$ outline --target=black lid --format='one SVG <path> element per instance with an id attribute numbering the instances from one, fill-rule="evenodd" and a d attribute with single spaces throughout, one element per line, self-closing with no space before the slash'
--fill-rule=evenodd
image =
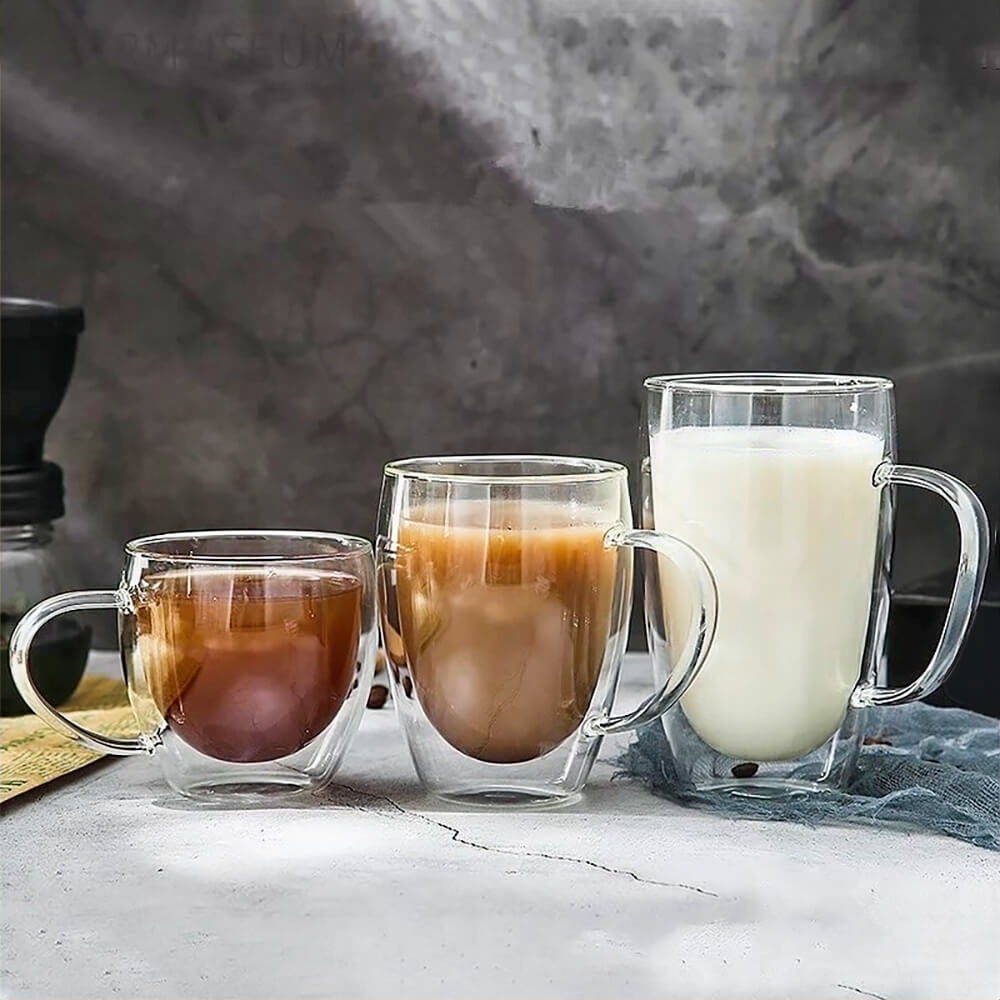
<path id="1" fill-rule="evenodd" d="M 2 411 L 0 458 L 5 473 L 10 469 L 28 470 L 36 468 L 42 462 L 45 434 L 64 397 L 74 366 L 78 336 L 84 326 L 84 312 L 79 306 L 60 306 L 49 302 L 5 297 L 0 300 L 0 328 L 2 332 L 2 349 L 0 407 Z"/>
<path id="2" fill-rule="evenodd" d="M 4 469 L 0 478 L 0 526 L 25 525 L 54 520 L 63 516 L 65 512 L 63 500 L 63 478 L 61 468 L 53 462 L 43 462 L 34 468 L 21 470 Z"/>
<path id="3" fill-rule="evenodd" d="M 0 301 L 0 317 L 4 336 L 76 335 L 83 331 L 85 324 L 83 308 L 76 306 L 62 306 L 48 301 L 4 296 Z"/>

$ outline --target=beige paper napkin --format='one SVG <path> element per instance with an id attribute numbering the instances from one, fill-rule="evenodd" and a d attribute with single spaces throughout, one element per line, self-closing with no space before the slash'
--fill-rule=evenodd
<path id="1" fill-rule="evenodd" d="M 103 755 L 85 748 L 56 732 L 35 715 L 0 718 L 0 803 L 4 803 L 17 796 L 100 760 Z M 84 677 L 73 697 L 61 709 L 78 723 L 101 733 L 118 737 L 134 736 L 137 728 L 135 718 L 128 704 L 123 683 L 108 677 Z"/>

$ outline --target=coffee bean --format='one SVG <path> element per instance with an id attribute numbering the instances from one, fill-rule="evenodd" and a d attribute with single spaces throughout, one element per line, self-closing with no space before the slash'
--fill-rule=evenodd
<path id="1" fill-rule="evenodd" d="M 367 708 L 372 709 L 382 709 L 386 703 L 388 695 L 388 689 L 382 685 L 373 685 L 370 690 L 367 702 Z"/>
<path id="2" fill-rule="evenodd" d="M 413 687 L 411 678 L 408 675 L 403 677 L 402 684 L 406 698 L 412 698 L 412 689 Z"/>
<path id="3" fill-rule="evenodd" d="M 742 779 L 753 777 L 757 772 L 759 768 L 759 764 L 752 762 L 745 762 L 732 766 L 731 772 L 734 777 Z"/>
<path id="4" fill-rule="evenodd" d="M 892 746 L 891 741 L 878 737 L 865 737 L 863 741 L 863 745 L 879 745 Z"/>
<path id="5" fill-rule="evenodd" d="M 397 630 L 387 623 L 385 623 L 384 632 L 384 640 L 385 644 L 384 649 L 389 662 L 398 668 L 404 666 L 406 661 L 405 650 L 401 636 Z"/>

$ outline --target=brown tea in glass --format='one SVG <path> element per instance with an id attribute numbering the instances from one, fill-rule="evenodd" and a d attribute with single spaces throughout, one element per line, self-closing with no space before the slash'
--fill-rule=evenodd
<path id="1" fill-rule="evenodd" d="M 147 577 L 136 612 L 138 650 L 154 702 L 177 736 L 193 748 L 216 759 L 233 762 L 258 762 L 278 759 L 303 749 L 331 723 L 353 684 L 361 624 L 361 581 L 347 574 L 310 569 L 280 568 L 250 570 L 190 568 Z"/>

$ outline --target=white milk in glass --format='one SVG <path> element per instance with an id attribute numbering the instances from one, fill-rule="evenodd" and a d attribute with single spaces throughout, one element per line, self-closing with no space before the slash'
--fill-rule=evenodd
<path id="1" fill-rule="evenodd" d="M 715 573 L 720 598 L 715 639 L 702 670 L 681 702 L 683 712 L 699 736 L 714 749 L 736 758 L 760 762 L 795 758 L 820 746 L 839 729 L 860 674 L 870 609 L 881 495 L 871 476 L 885 454 L 881 438 L 851 430 L 786 427 L 718 427 L 666 429 L 651 439 L 651 475 L 655 528 L 681 537 L 700 551 Z M 686 589 L 669 563 L 659 560 L 667 624 L 682 628 L 689 612 Z"/>

